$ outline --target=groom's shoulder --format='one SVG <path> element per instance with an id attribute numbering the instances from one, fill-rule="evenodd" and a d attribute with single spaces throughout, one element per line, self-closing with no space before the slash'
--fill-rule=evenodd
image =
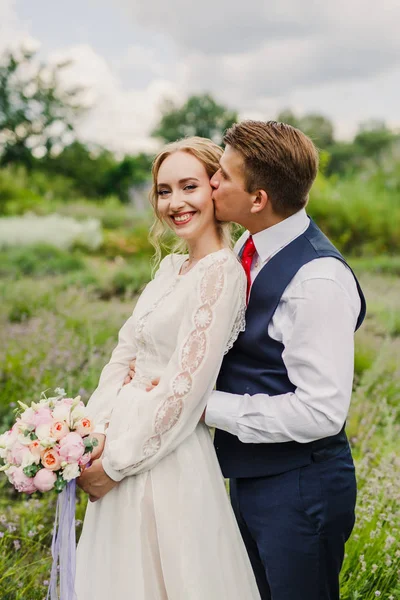
<path id="1" fill-rule="evenodd" d="M 347 264 L 335 257 L 321 257 L 312 260 L 301 267 L 293 278 L 288 287 L 292 289 L 303 283 L 312 280 L 330 280 L 347 289 L 352 288 L 350 289 L 356 288 L 355 279 L 351 270 Z"/>

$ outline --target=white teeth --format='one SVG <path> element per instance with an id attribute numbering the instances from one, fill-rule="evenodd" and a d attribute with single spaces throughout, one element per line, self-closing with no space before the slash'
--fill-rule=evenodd
<path id="1" fill-rule="evenodd" d="M 174 216 L 173 219 L 177 222 L 184 222 L 188 221 L 191 217 L 192 215 L 190 214 L 186 214 L 188 215 L 178 216 Z"/>

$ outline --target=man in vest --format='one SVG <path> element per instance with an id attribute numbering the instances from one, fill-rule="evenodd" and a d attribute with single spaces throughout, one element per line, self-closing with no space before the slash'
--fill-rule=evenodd
<path id="1" fill-rule="evenodd" d="M 248 306 L 246 314 L 246 328 L 224 360 L 215 391 L 210 397 L 205 414 L 205 422 L 216 429 L 215 446 L 224 475 L 230 479 L 231 499 L 263 600 L 339 600 L 339 576 L 344 554 L 344 546 L 353 528 L 356 491 L 354 466 L 344 427 L 349 407 L 353 381 L 354 333 L 365 317 L 365 300 L 356 278 L 341 255 L 305 213 L 309 192 L 318 171 L 318 153 L 311 140 L 300 131 L 288 125 L 274 122 L 245 121 L 232 127 L 224 137 L 226 148 L 221 160 L 221 167 L 211 180 L 217 219 L 239 223 L 247 230 L 235 245 L 248 278 Z"/>

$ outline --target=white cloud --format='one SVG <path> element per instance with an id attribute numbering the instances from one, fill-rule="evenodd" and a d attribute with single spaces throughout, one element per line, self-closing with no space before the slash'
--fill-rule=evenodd
<path id="1" fill-rule="evenodd" d="M 65 72 L 64 80 L 67 85 L 77 84 L 87 88 L 86 101 L 93 106 L 78 126 L 77 130 L 80 137 L 89 141 L 93 141 L 117 151 L 134 152 L 140 150 L 153 150 L 158 144 L 149 137 L 150 130 L 156 125 L 159 115 L 159 104 L 161 99 L 166 96 L 180 99 L 176 86 L 169 81 L 161 78 L 153 79 L 149 85 L 142 89 L 125 89 L 119 77 L 103 57 L 96 53 L 90 45 L 80 45 L 52 54 L 49 59 L 55 62 L 65 59 L 71 59 L 72 63 Z"/>
<path id="2" fill-rule="evenodd" d="M 400 5 L 397 0 L 386 0 L 382 3 L 374 3 L 363 0 L 337 0 L 333 3 L 316 3 L 312 0 L 282 0 L 278 3 L 267 3 L 263 0 L 248 0 L 244 3 L 230 3 L 208 0 L 188 6 L 186 0 L 172 0 L 168 4 L 162 0 L 117 0 L 117 4 L 138 23 L 152 31 L 159 31 L 177 47 L 177 64 L 181 85 L 188 93 L 210 91 L 221 100 L 244 114 L 263 112 L 288 105 L 287 99 L 296 94 L 307 96 L 309 90 L 317 91 L 327 86 L 339 86 L 344 93 L 336 98 L 337 106 L 345 106 L 345 82 L 352 86 L 365 81 L 370 86 L 388 71 L 400 65 L 400 37 L 397 30 L 400 19 Z M 359 102 L 364 103 L 364 97 L 360 95 Z"/>

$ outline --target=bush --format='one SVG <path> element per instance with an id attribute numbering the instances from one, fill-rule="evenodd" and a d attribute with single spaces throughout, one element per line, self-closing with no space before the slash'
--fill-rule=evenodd
<path id="1" fill-rule="evenodd" d="M 59 175 L 55 175 L 49 176 L 41 171 L 35 170 L 28 173 L 24 167 L 15 165 L 0 169 L 0 214 L 12 216 L 21 215 L 28 211 L 33 211 L 38 214 L 45 214 L 49 212 L 55 201 L 65 201 L 77 197 L 77 193 L 74 187 L 74 181 Z"/>
<path id="2" fill-rule="evenodd" d="M 104 300 L 109 299 L 115 296 L 120 297 L 126 296 L 131 297 L 141 292 L 144 287 L 151 278 L 151 262 L 147 259 L 142 260 L 136 260 L 124 265 L 117 270 L 98 287 L 95 290 L 100 298 Z"/>
<path id="3" fill-rule="evenodd" d="M 136 256 L 145 256 L 149 257 L 153 255 L 154 250 L 148 239 L 149 233 L 149 225 L 145 221 L 128 230 L 125 229 L 114 231 L 105 232 L 105 236 L 102 250 L 105 256 L 112 258 L 119 256 L 125 257 Z"/>
<path id="4" fill-rule="evenodd" d="M 44 244 L 40 244 L 33 246 L 29 246 L 21 248 L 13 248 L 5 252 L 0 252 L 0 276 L 16 277 L 17 278 L 25 276 L 40 277 L 46 275 L 53 275 L 67 273 L 73 271 L 83 270 L 85 266 L 81 257 L 75 254 L 71 254 L 57 248 Z"/>
<path id="5" fill-rule="evenodd" d="M 316 221 L 318 225 L 343 253 L 348 255 L 371 256 L 382 254 L 400 254 L 400 206 L 397 192 L 375 186 L 369 181 L 365 181 L 360 177 L 339 181 L 334 178 L 326 179 L 320 174 L 311 192 L 311 198 L 308 207 L 308 212 Z"/>
<path id="6" fill-rule="evenodd" d="M 362 258 L 353 259 L 351 263 L 352 268 L 357 272 L 364 272 L 380 274 L 400 276 L 400 256 L 376 256 L 378 257 Z"/>

